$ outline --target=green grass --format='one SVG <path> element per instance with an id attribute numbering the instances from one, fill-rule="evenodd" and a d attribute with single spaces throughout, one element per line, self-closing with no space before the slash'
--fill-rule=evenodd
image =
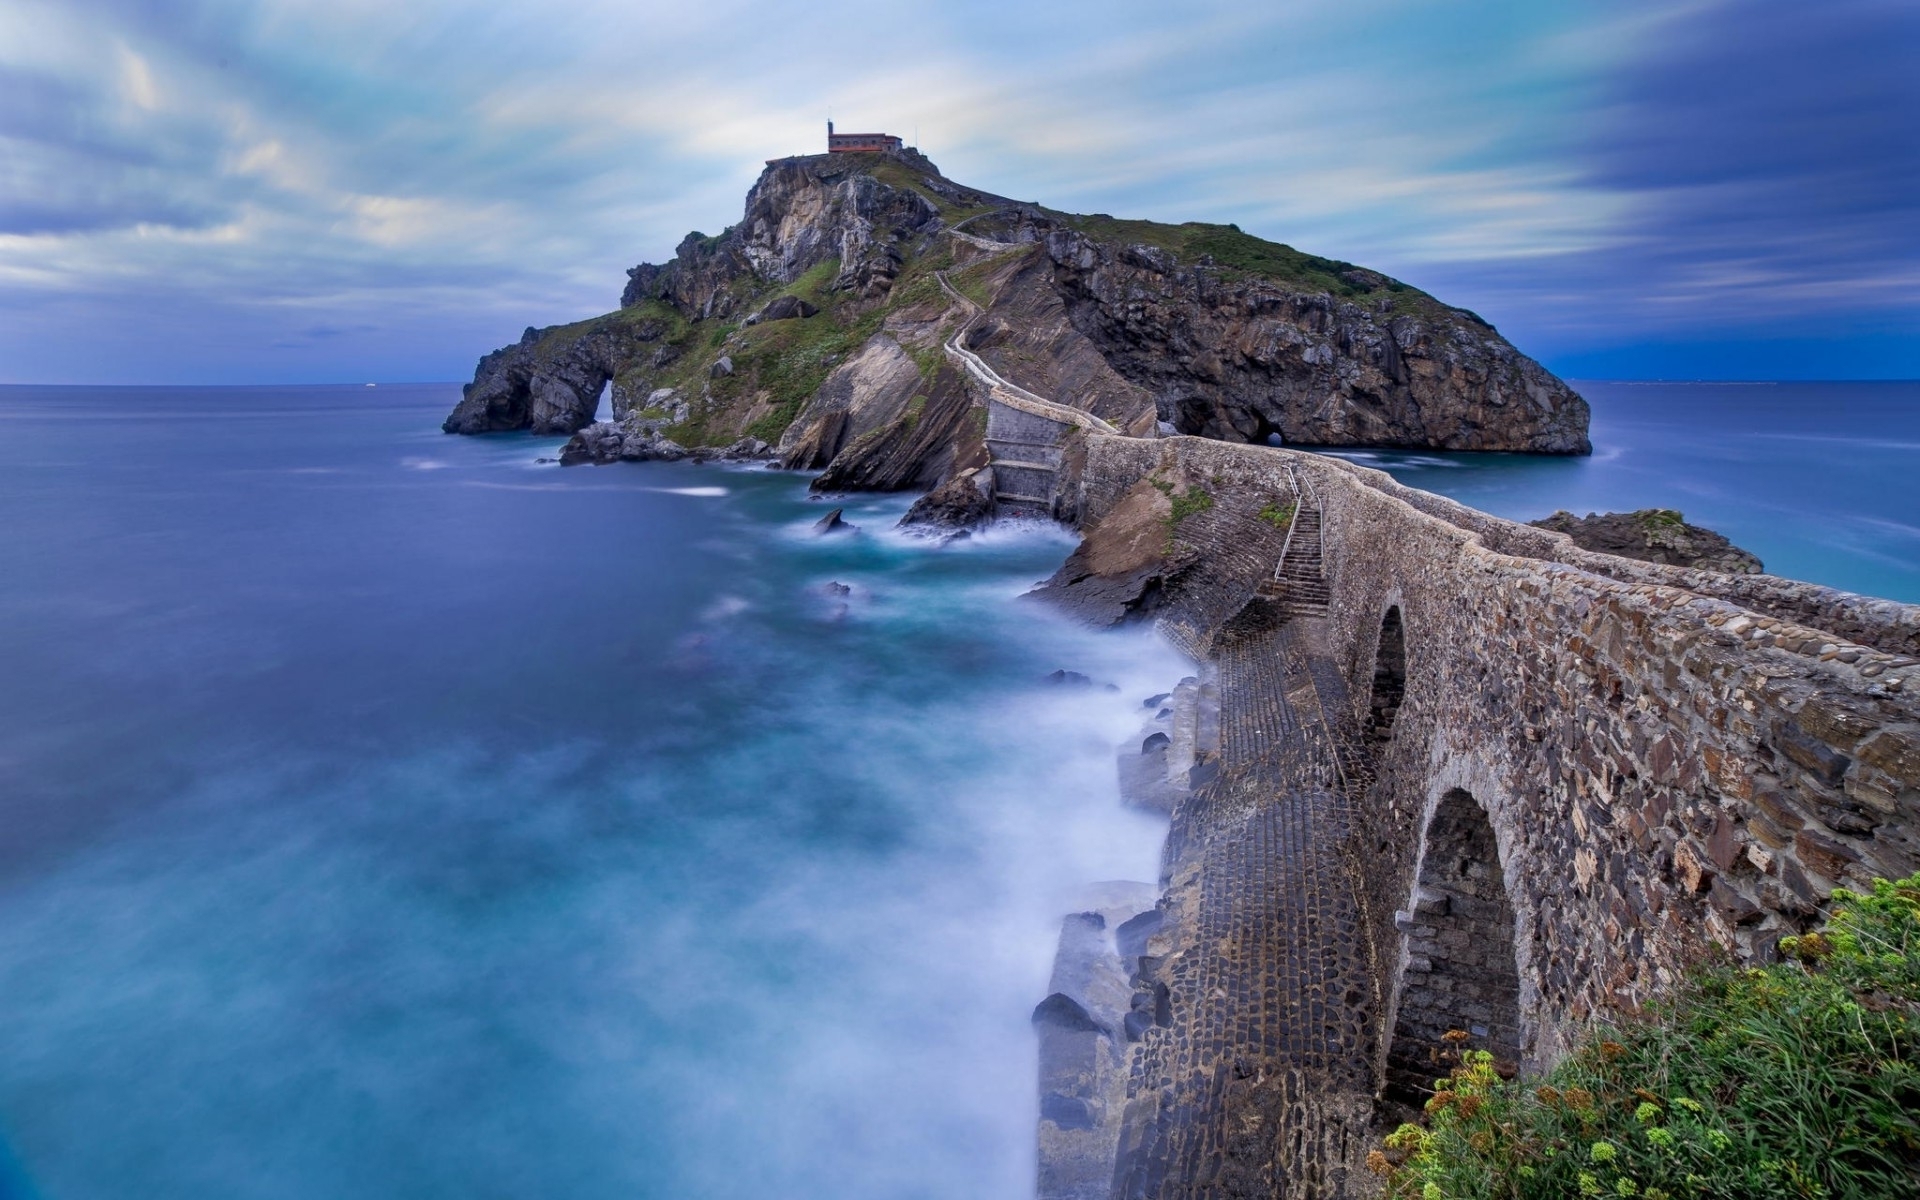
<path id="1" fill-rule="evenodd" d="M 796 279 L 790 284 L 769 296 L 769 300 L 782 295 L 793 295 L 822 310 L 830 309 L 840 302 L 841 298 L 828 290 L 841 270 L 841 260 L 836 256 L 815 265 Z"/>
<path id="2" fill-rule="evenodd" d="M 942 196 L 925 185 L 925 174 L 895 160 L 880 157 L 869 170 L 874 178 L 889 186 L 915 192 L 934 205 L 946 222 L 951 225 L 970 217 L 994 211 L 1000 206 L 993 204 L 962 205 Z"/>
<path id="3" fill-rule="evenodd" d="M 1259 511 L 1258 516 L 1277 528 L 1285 530 L 1291 522 L 1297 507 L 1296 502 L 1290 501 L 1283 505 L 1276 502 L 1270 502 Z"/>
<path id="4" fill-rule="evenodd" d="M 990 307 L 993 301 L 993 292 L 988 285 L 987 279 L 1002 263 L 990 257 L 947 272 L 947 279 L 954 289 L 983 309 Z"/>
<path id="5" fill-rule="evenodd" d="M 831 372 L 878 331 L 884 314 L 876 311 L 854 316 L 842 310 L 824 311 L 811 318 L 762 323 L 739 331 L 739 347 L 733 351 L 735 373 L 710 385 L 722 412 L 762 390 L 769 393 L 775 409 L 746 428 L 749 435 L 775 443 Z"/>
<path id="6" fill-rule="evenodd" d="M 1167 251 L 1183 266 L 1197 266 L 1203 257 L 1211 259 L 1216 269 L 1230 277 L 1255 277 L 1285 284 L 1302 291 L 1321 292 L 1345 299 L 1375 303 L 1386 299 L 1393 312 L 1428 313 L 1447 307 L 1407 284 L 1380 275 L 1377 285 L 1366 278 L 1346 278 L 1346 273 L 1364 270 L 1351 263 L 1313 255 L 1242 232 L 1237 226 L 1192 222 L 1176 225 L 1143 220 L 1119 219 L 1101 213 L 1087 217 L 1055 212 L 1054 216 L 1096 240 L 1127 245 L 1144 245 Z"/>
<path id="7" fill-rule="evenodd" d="M 1787 961 L 1761 968 L 1704 967 L 1641 1016 L 1593 1034 L 1536 1086 L 1501 1078 L 1486 1051 L 1458 1050 L 1466 1035 L 1451 1034 L 1459 1064 L 1439 1085 L 1423 1125 L 1403 1125 L 1369 1161 L 1387 1179 L 1386 1195 L 1403 1200 L 1543 1200 L 1583 1196 L 1671 1198 L 1909 1198 L 1920 1194 L 1920 874 L 1898 882 L 1876 881 L 1871 895 L 1835 891 L 1835 910 L 1826 931 L 1782 942 Z"/>
<path id="8" fill-rule="evenodd" d="M 1170 495 L 1172 510 L 1171 518 L 1176 525 L 1190 517 L 1210 510 L 1216 505 L 1213 496 L 1199 486 L 1190 486 L 1184 492 Z"/>
<path id="9" fill-rule="evenodd" d="M 1150 478 L 1151 485 L 1169 498 L 1171 507 L 1166 522 L 1166 553 L 1171 554 L 1175 549 L 1178 528 L 1183 521 L 1190 517 L 1210 510 L 1215 507 L 1214 497 L 1202 487 L 1191 485 L 1183 490 L 1177 490 L 1171 482 L 1158 478 Z"/>

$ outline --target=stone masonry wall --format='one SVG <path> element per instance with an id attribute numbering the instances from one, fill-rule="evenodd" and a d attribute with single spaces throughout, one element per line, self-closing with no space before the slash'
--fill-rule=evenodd
<path id="1" fill-rule="evenodd" d="M 1703 955 L 1765 959 L 1781 935 L 1807 926 L 1833 887 L 1920 868 L 1920 674 L 1912 650 L 1920 609 L 1767 577 L 1743 578 L 1628 563 L 1394 484 L 1386 476 L 1330 458 L 1181 438 L 1153 442 L 1090 437 L 1078 487 L 1083 520 L 1090 525 L 1150 470 L 1220 481 L 1224 507 L 1288 493 L 1288 461 L 1321 501 L 1332 654 L 1344 667 L 1359 726 L 1366 722 L 1383 614 L 1401 609 L 1406 664 L 1404 694 L 1354 819 L 1355 860 L 1363 863 L 1386 1029 L 1399 993 L 1403 935 L 1381 915 L 1411 908 L 1420 846 L 1440 800 L 1458 788 L 1472 794 L 1489 816 L 1513 916 L 1523 1059 L 1536 1065 L 1558 1053 L 1568 1030 L 1604 1008 L 1643 1001 Z M 1161 624 L 1195 652 L 1246 597 L 1216 594 L 1254 572 L 1234 570 L 1168 602 Z M 1251 526 L 1212 514 L 1181 532 L 1201 555 L 1247 556 L 1231 532 Z"/>

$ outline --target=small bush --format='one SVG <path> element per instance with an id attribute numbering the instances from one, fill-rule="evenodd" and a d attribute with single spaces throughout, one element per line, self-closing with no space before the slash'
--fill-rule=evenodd
<path id="1" fill-rule="evenodd" d="M 1877 881 L 1870 896 L 1838 890 L 1827 930 L 1781 943 L 1787 961 L 1762 968 L 1710 968 L 1692 973 L 1673 997 L 1585 1041 L 1538 1086 L 1501 1078 L 1487 1051 L 1465 1050 L 1426 1108 L 1425 1124 L 1401 1126 L 1369 1160 L 1393 1197 L 1432 1200 L 1613 1196 L 1657 1200 L 1682 1197 L 1910 1198 L 1920 1194 L 1920 881 L 1919 874 L 1897 883 Z"/>

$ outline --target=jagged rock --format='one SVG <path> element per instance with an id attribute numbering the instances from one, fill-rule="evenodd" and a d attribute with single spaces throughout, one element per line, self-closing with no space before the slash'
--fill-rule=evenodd
<path id="1" fill-rule="evenodd" d="M 947 472 L 984 466 L 988 456 L 978 427 L 969 419 L 976 410 L 964 381 L 952 368 L 943 364 L 928 384 L 915 389 L 901 415 L 861 437 L 848 441 L 812 485 L 822 490 L 893 490 L 932 486 Z"/>
<path id="2" fill-rule="evenodd" d="M 1646 561 L 1734 574 L 1758 574 L 1765 571 L 1760 559 L 1713 530 L 1686 523 L 1682 513 L 1668 509 L 1644 509 L 1629 513 L 1589 514 L 1583 519 L 1563 509 L 1530 525 L 1566 534 L 1583 549 Z"/>
<path id="3" fill-rule="evenodd" d="M 837 533 L 856 532 L 858 527 L 844 520 L 841 508 L 835 508 L 817 521 L 813 527 L 813 532 L 820 536 Z"/>
<path id="4" fill-rule="evenodd" d="M 734 226 L 715 238 L 695 231 L 687 235 L 676 249 L 674 261 L 662 266 L 642 264 L 628 271 L 629 281 L 620 299 L 623 307 L 633 306 L 649 299 L 662 299 L 693 319 L 724 318 L 732 314 L 738 299 L 732 284 L 742 276 L 752 273 L 753 267 L 743 254 Z"/>
<path id="5" fill-rule="evenodd" d="M 603 464 L 618 461 L 676 461 L 690 456 L 685 448 L 665 437 L 654 423 L 630 420 L 626 422 L 597 422 L 577 432 L 562 449 L 559 460 L 562 465 Z"/>
<path id="6" fill-rule="evenodd" d="M 575 433 L 560 451 L 559 460 L 564 467 L 589 463 L 604 463 L 616 461 L 625 436 L 619 426 L 610 422 L 597 422 Z"/>
<path id="7" fill-rule="evenodd" d="M 708 373 L 710 378 L 720 378 L 733 375 L 734 369 L 734 364 L 731 356 L 722 356 L 709 367 Z"/>
<path id="8" fill-rule="evenodd" d="M 444 432 L 469 434 L 524 429 L 540 434 L 571 434 L 591 423 L 602 391 L 626 362 L 664 334 L 666 327 L 660 320 L 629 320 L 619 313 L 579 325 L 526 330 L 519 342 L 481 358 L 473 381 L 463 387 L 463 398 L 443 423 Z M 616 383 L 614 400 L 617 411 L 625 408 L 629 400 Z"/>
<path id="9" fill-rule="evenodd" d="M 1086 531 L 1081 544 L 1040 591 L 1050 599 L 1094 624 L 1116 624 L 1150 616 L 1157 611 L 1170 589 L 1176 589 L 1199 564 L 1200 554 L 1186 545 L 1170 545 L 1167 534 L 1172 520 L 1171 504 L 1166 494 L 1144 479 L 1129 489 L 1102 520 Z"/>
<path id="10" fill-rule="evenodd" d="M 1083 687 L 1089 687 L 1093 682 L 1091 678 L 1079 672 L 1062 669 L 1056 669 L 1043 677 L 1043 682 L 1058 686 Z"/>
<path id="11" fill-rule="evenodd" d="M 916 501 L 900 521 L 900 527 L 924 532 L 939 533 L 954 531 L 965 532 L 990 520 L 992 515 L 991 468 L 979 468 L 957 474 Z"/>
<path id="12" fill-rule="evenodd" d="M 649 392 L 640 408 L 665 414 L 664 419 L 670 424 L 682 424 L 689 418 L 691 411 L 690 403 L 679 395 L 678 390 L 671 388 L 659 388 Z M 624 416 L 623 412 L 616 410 L 616 418 Z"/>
<path id="13" fill-rule="evenodd" d="M 687 457 L 698 463 L 727 462 L 732 463 L 752 461 L 769 457 L 770 448 L 765 442 L 749 437 L 738 440 L 725 448 L 702 447 L 687 451 Z"/>

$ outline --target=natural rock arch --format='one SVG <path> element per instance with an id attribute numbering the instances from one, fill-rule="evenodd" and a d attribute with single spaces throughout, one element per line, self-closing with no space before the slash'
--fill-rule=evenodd
<path id="1" fill-rule="evenodd" d="M 1365 726 L 1367 739 L 1376 749 L 1387 741 L 1405 693 L 1407 669 L 1404 626 L 1400 606 L 1394 605 L 1388 608 L 1383 616 L 1376 652 L 1371 692 Z"/>
<path id="2" fill-rule="evenodd" d="M 1470 792 L 1456 787 L 1442 797 L 1429 822 L 1411 904 L 1395 918 L 1406 939 L 1394 1028 L 1387 1058 L 1387 1093 L 1410 1102 L 1431 1093 L 1433 1080 L 1447 1070 L 1441 1055 L 1449 1030 L 1468 1033 L 1467 1047 L 1491 1050 L 1498 1062 L 1516 1068 L 1521 1059 L 1520 981 L 1514 942 L 1515 913 L 1505 885 L 1495 832 L 1485 810 Z"/>

